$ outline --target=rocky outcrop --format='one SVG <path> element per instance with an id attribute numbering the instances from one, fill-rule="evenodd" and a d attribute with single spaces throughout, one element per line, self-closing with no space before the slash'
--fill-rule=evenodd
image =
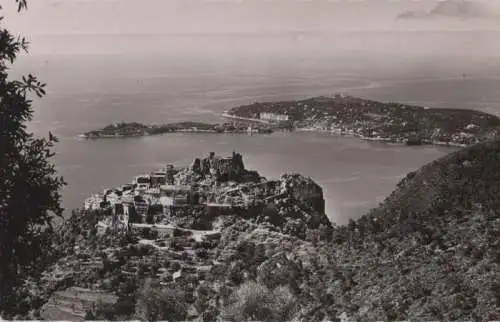
<path id="1" fill-rule="evenodd" d="M 307 207 L 316 212 L 321 214 L 325 212 L 325 202 L 323 196 L 323 189 L 310 178 L 306 178 L 299 174 L 283 174 L 280 179 L 280 185 L 282 192 L 286 193 L 299 202 L 299 204 Z"/>
<path id="2" fill-rule="evenodd" d="M 332 228 L 324 212 L 323 190 L 311 179 L 298 174 L 285 174 L 279 180 L 269 181 L 259 176 L 257 172 L 246 170 L 241 155 L 235 152 L 229 157 L 219 157 L 212 153 L 207 157 L 195 159 L 190 167 L 177 169 L 172 179 L 177 186 L 167 186 L 168 191 L 195 191 L 215 195 L 214 203 L 190 204 L 191 197 L 161 215 L 152 215 L 154 211 L 149 207 L 145 221 L 140 223 L 129 222 L 129 230 L 110 227 L 99 233 L 96 227 L 103 217 L 116 217 L 112 210 L 107 208 L 92 212 L 86 211 L 74 214 L 68 221 L 55 242 L 60 258 L 44 272 L 40 280 L 44 300 L 50 299 L 43 312 L 46 318 L 56 318 L 62 309 L 54 306 L 55 301 L 66 288 L 73 285 L 87 289 L 91 292 L 106 292 L 117 296 L 116 303 L 104 309 L 98 307 L 86 308 L 90 316 L 129 319 L 135 317 L 122 306 L 136 300 L 146 306 L 150 305 L 139 297 L 152 292 L 157 299 L 175 298 L 185 309 L 177 315 L 190 320 L 221 314 L 230 294 L 246 279 L 252 278 L 272 289 L 283 286 L 300 293 L 302 267 L 300 262 L 278 253 L 285 243 L 298 244 L 308 244 L 307 239 L 313 236 L 327 235 Z M 62 308 L 65 312 L 81 318 L 82 305 L 78 304 L 72 312 L 71 305 Z M 155 290 L 146 292 L 137 290 L 149 279 L 153 281 L 148 287 Z M 183 291 L 172 298 L 166 289 L 177 289 Z M 143 317 L 146 309 L 142 307 L 132 310 Z M 201 300 L 196 300 L 200 293 L 204 293 Z M 154 223 L 160 217 L 164 223 Z"/>
<path id="3" fill-rule="evenodd" d="M 260 182 L 263 178 L 259 176 L 258 172 L 249 170 L 244 167 L 243 156 L 239 153 L 233 152 L 231 156 L 225 157 L 218 156 L 214 152 L 210 152 L 208 156 L 204 158 L 195 158 L 189 167 L 180 171 L 177 175 L 176 181 L 178 184 L 187 185 L 194 183 L 208 177 L 213 177 L 220 183 L 231 181 L 240 183 L 251 182 Z"/>
<path id="4" fill-rule="evenodd" d="M 279 286 L 290 286 L 294 290 L 298 290 L 298 285 L 300 285 L 301 279 L 301 275 L 303 272 L 301 265 L 293 260 L 288 259 L 287 255 L 283 253 L 278 253 L 260 264 L 257 269 L 257 281 L 271 289 L 274 289 Z"/>

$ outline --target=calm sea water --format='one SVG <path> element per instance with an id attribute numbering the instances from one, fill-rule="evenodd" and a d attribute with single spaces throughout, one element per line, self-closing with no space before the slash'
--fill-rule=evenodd
<path id="1" fill-rule="evenodd" d="M 35 118 L 30 127 L 37 134 L 47 134 L 49 130 L 60 137 L 55 163 L 69 185 L 63 190 L 63 204 L 68 209 L 81 207 L 84 198 L 105 188 L 129 182 L 133 176 L 168 163 L 187 165 L 195 157 L 213 151 L 223 154 L 238 151 L 243 153 L 247 167 L 258 170 L 263 176 L 276 177 L 287 171 L 299 172 L 314 179 L 324 188 L 328 214 L 332 221 L 344 223 L 375 206 L 394 189 L 397 182 L 408 172 L 451 151 L 443 147 L 405 147 L 366 142 L 355 139 L 315 133 L 277 133 L 267 136 L 176 134 L 152 137 L 90 141 L 76 139 L 77 134 L 118 121 L 131 121 L 160 123 L 181 120 L 219 121 L 221 112 L 231 107 L 256 101 L 298 99 L 341 92 L 377 100 L 416 103 L 428 106 L 475 108 L 496 113 L 500 99 L 500 68 L 496 61 L 466 57 L 450 57 L 439 55 L 372 55 L 357 51 L 320 50 L 321 46 L 305 46 L 293 39 L 286 41 L 274 51 L 259 50 L 258 43 L 245 43 L 234 50 L 227 44 L 204 49 L 195 39 L 180 49 L 175 46 L 178 40 L 162 39 L 169 46 L 158 49 L 135 51 L 133 42 L 117 43 L 99 40 L 109 48 L 101 52 L 85 52 L 85 48 L 102 48 L 88 40 L 71 38 L 62 45 L 60 40 L 40 40 L 46 51 L 20 59 L 15 69 L 15 74 L 30 72 L 37 74 L 48 83 L 48 95 L 41 100 L 35 100 Z M 65 53 L 57 48 L 70 50 Z"/>

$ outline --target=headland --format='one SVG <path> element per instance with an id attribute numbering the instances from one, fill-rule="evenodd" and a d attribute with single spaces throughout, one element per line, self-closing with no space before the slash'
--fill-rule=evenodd
<path id="1" fill-rule="evenodd" d="M 437 145 L 464 146 L 489 140 L 497 136 L 500 131 L 500 119 L 494 115 L 474 110 L 446 108 L 432 108 L 396 103 L 386 103 L 358 98 L 346 95 L 336 95 L 332 97 L 321 96 L 298 101 L 265 102 L 235 107 L 225 112 L 223 116 L 243 122 L 285 127 L 299 131 L 314 131 L 353 136 L 363 139 L 410 145 L 421 145 L 428 144 Z"/>
<path id="2" fill-rule="evenodd" d="M 169 123 L 158 125 L 148 125 L 135 122 L 119 122 L 117 123 L 108 125 L 101 129 L 97 130 L 93 130 L 79 135 L 79 137 L 90 139 L 111 138 L 138 137 L 152 135 L 158 135 L 170 133 L 189 133 L 238 134 L 268 134 L 272 133 L 272 128 L 263 124 L 258 125 L 236 124 L 235 122 L 229 123 L 219 123 L 215 124 L 199 122 L 183 122 Z"/>

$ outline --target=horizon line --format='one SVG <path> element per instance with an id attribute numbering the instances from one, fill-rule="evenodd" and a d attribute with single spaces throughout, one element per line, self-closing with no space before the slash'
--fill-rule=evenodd
<path id="1" fill-rule="evenodd" d="M 312 34 L 327 34 L 350 33 L 354 33 L 354 32 L 371 34 L 378 33 L 395 33 L 418 32 L 500 32 L 500 28 L 496 29 L 490 28 L 484 28 L 464 29 L 460 28 L 440 29 L 426 29 L 415 28 L 411 29 L 380 29 L 376 30 L 372 29 L 350 29 L 328 30 L 321 31 L 315 30 L 296 30 L 274 31 L 230 31 L 226 32 L 222 31 L 206 32 L 150 32 L 106 32 L 102 33 L 92 32 L 62 32 L 36 33 L 19 32 L 20 34 L 32 36 L 218 36 L 241 35 L 269 35 Z"/>

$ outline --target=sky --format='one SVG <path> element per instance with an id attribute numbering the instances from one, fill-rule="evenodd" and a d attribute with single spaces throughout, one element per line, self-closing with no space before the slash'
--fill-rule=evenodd
<path id="1" fill-rule="evenodd" d="M 479 28 L 500 30 L 500 23 L 492 19 L 442 19 L 438 21 L 401 21 L 394 18 L 399 14 L 408 10 L 431 10 L 439 0 L 33 0 L 29 1 L 29 11 L 15 15 L 14 0 L 0 0 L 5 7 L 6 24 L 14 30 L 29 35 L 74 34 L 164 34 L 197 33 L 280 32 L 299 31 L 328 32 L 342 30 L 368 30 L 445 29 L 470 29 Z M 485 2 L 500 12 L 500 0 L 469 0 Z"/>

